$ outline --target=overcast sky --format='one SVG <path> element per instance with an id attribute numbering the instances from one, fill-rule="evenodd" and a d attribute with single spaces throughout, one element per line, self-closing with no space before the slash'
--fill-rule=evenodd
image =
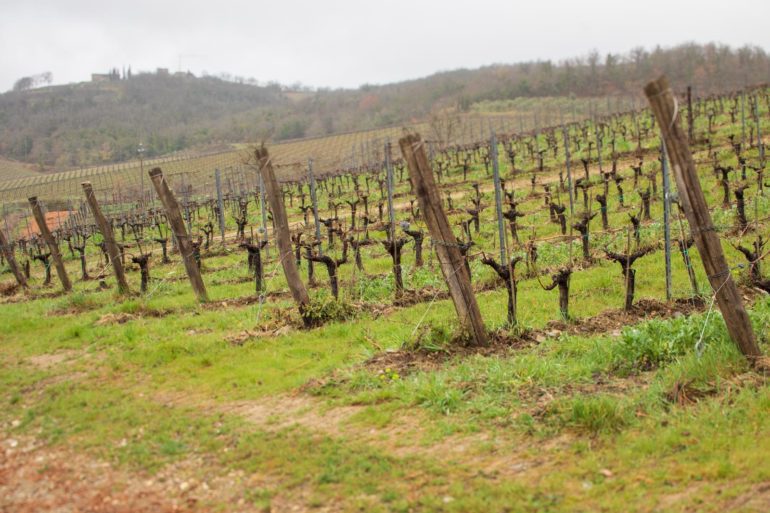
<path id="1" fill-rule="evenodd" d="M 176 71 L 181 60 L 181 69 L 214 74 L 224 72 L 265 81 L 333 87 L 356 87 L 365 83 L 383 83 L 424 76 L 441 70 L 538 59 L 560 59 L 587 54 L 590 50 L 619 53 L 637 46 L 670 46 L 688 41 L 725 43 L 734 46 L 752 44 L 770 50 L 770 3 L 766 0 L 648 0 L 644 2 L 584 0 L 478 0 L 463 3 L 444 0 L 316 0 L 237 1 L 159 0 L 0 0 L 0 92 L 10 89 L 17 78 L 50 70 L 56 83 L 87 81 L 91 73 L 131 65 L 134 71 L 167 67 Z"/>

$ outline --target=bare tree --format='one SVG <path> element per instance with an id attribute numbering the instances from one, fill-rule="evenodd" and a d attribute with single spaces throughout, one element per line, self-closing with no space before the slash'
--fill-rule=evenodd
<path id="1" fill-rule="evenodd" d="M 438 144 L 440 150 L 444 150 L 447 145 L 451 143 L 460 127 L 460 117 L 456 112 L 447 110 L 442 110 L 431 113 L 429 120 L 429 124 L 432 136 Z"/>

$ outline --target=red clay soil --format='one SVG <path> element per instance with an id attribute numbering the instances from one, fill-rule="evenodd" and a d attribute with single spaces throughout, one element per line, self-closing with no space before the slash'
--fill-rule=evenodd
<path id="1" fill-rule="evenodd" d="M 69 211 L 52 211 L 45 213 L 45 219 L 49 230 L 53 231 L 63 226 L 71 214 Z M 28 220 L 29 228 L 25 225 L 20 232 L 20 237 L 24 238 L 28 238 L 34 235 L 40 235 L 40 230 L 34 218 L 30 216 Z"/>

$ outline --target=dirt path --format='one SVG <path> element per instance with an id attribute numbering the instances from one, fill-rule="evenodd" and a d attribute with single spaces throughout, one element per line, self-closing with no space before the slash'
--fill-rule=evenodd
<path id="1" fill-rule="evenodd" d="M 542 465 L 544 461 L 531 462 L 525 450 L 514 450 L 511 437 L 496 437 L 490 433 L 478 433 L 471 435 L 455 435 L 427 444 L 430 434 L 422 427 L 429 424 L 427 416 L 421 412 L 410 409 L 402 414 L 395 414 L 391 420 L 384 425 L 376 426 L 361 419 L 361 414 L 367 410 L 366 405 L 332 406 L 325 401 L 303 393 L 296 393 L 219 404 L 204 398 L 195 398 L 187 394 L 164 395 L 160 400 L 167 407 L 195 407 L 209 414 L 236 415 L 266 431 L 273 432 L 296 428 L 348 442 L 373 446 L 392 456 L 436 458 L 447 462 L 452 461 L 462 465 L 472 462 L 477 466 L 493 469 L 502 476 L 520 473 L 524 469 Z"/>
<path id="2" fill-rule="evenodd" d="M 138 475 L 116 470 L 106 463 L 63 449 L 51 449 L 32 441 L 4 437 L 0 443 L 0 512 L 6 513 L 69 512 L 159 513 L 195 511 L 197 501 L 191 497 L 185 497 L 179 488 L 173 489 L 173 483 L 153 481 Z"/>
<path id="3" fill-rule="evenodd" d="M 272 478 L 224 468 L 202 457 L 194 457 L 166 466 L 154 475 L 120 469 L 109 463 L 67 448 L 58 447 L 54 448 L 28 438 L 22 439 L 0 435 L 0 513 L 86 512 L 91 513 L 187 513 L 217 511 L 245 513 L 303 513 L 311 510 L 306 506 L 311 489 L 300 486 L 293 488 L 290 496 L 277 494 L 270 497 L 269 505 L 254 499 L 256 490 L 273 489 L 276 481 Z M 312 508 L 313 512 L 330 513 L 337 511 L 335 506 Z"/>

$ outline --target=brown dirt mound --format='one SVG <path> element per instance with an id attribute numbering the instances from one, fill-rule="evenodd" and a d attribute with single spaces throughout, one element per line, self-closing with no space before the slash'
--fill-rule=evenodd
<path id="1" fill-rule="evenodd" d="M 450 297 L 448 290 L 444 289 L 438 289 L 431 287 L 417 290 L 405 289 L 403 295 L 393 301 L 393 306 L 400 307 L 406 307 L 426 302 L 444 300 Z M 492 280 L 488 280 L 473 284 L 474 292 L 479 293 L 498 289 L 504 286 L 500 280 L 496 279 Z"/>
<path id="2" fill-rule="evenodd" d="M 362 366 L 377 371 L 388 368 L 403 375 L 416 371 L 434 370 L 452 358 L 474 355 L 483 355 L 502 354 L 509 351 L 534 345 L 538 342 L 534 337 L 534 332 L 527 332 L 515 338 L 505 337 L 492 334 L 489 345 L 482 347 L 478 347 L 458 345 L 452 345 L 441 351 L 407 350 L 403 349 L 386 351 L 376 355 L 365 362 Z"/>
<path id="3" fill-rule="evenodd" d="M 110 313 L 105 315 L 104 315 L 94 323 L 96 327 L 97 326 L 101 326 L 117 324 L 123 324 L 130 321 L 135 319 L 137 317 L 131 314 L 122 313 L 114 314 Z"/>
<path id="4" fill-rule="evenodd" d="M 730 391 L 737 391 L 743 389 L 765 385 L 768 381 L 768 376 L 755 372 L 747 372 L 732 376 L 728 378 L 722 378 L 718 381 L 713 381 L 702 384 L 695 384 L 694 380 L 680 381 L 675 382 L 671 389 L 666 394 L 666 399 L 670 402 L 682 406 L 687 406 L 696 403 L 703 398 L 720 394 L 731 397 Z"/>
<path id="5" fill-rule="evenodd" d="M 43 293 L 31 292 L 27 294 L 19 294 L 7 297 L 2 297 L 0 304 L 12 304 L 25 302 L 40 299 L 51 299 L 64 296 L 65 292 L 61 289 L 56 291 L 44 292 Z"/>
<path id="6" fill-rule="evenodd" d="M 421 303 L 437 300 L 447 299 L 449 296 L 448 290 L 440 290 L 429 287 L 418 290 L 404 290 L 403 295 L 393 301 L 393 305 L 399 307 L 406 307 Z"/>
<path id="7" fill-rule="evenodd" d="M 229 344 L 236 346 L 241 346 L 250 341 L 259 339 L 261 337 L 277 337 L 291 333 L 292 327 L 287 325 L 277 327 L 273 326 L 277 323 L 271 323 L 271 326 L 261 326 L 257 329 L 251 330 L 246 330 L 226 336 L 225 339 Z"/>
<path id="8" fill-rule="evenodd" d="M 623 327 L 650 319 L 671 317 L 677 315 L 687 315 L 705 308 L 705 302 L 700 299 L 677 300 L 667 303 L 649 299 L 642 299 L 628 312 L 618 309 L 607 310 L 597 316 L 573 321 L 568 324 L 560 321 L 551 321 L 542 330 L 529 330 L 515 337 L 503 332 L 492 332 L 489 345 L 482 347 L 478 347 L 450 344 L 438 351 L 412 350 L 403 349 L 384 352 L 373 357 L 363 364 L 366 368 L 377 370 L 389 368 L 403 375 L 416 370 L 420 371 L 434 369 L 453 358 L 474 355 L 484 355 L 501 354 L 537 344 L 551 338 L 557 338 L 563 334 L 576 335 L 589 335 L 603 333 L 618 335 Z"/>
<path id="9" fill-rule="evenodd" d="M 4 283 L 0 285 L 0 295 L 5 296 L 14 296 L 19 289 L 19 285 L 16 283 Z"/>
<path id="10" fill-rule="evenodd" d="M 260 296 L 256 295 L 248 296 L 224 300 L 208 302 L 203 304 L 203 308 L 210 310 L 215 310 L 233 307 L 247 306 L 259 303 L 260 301 Z"/>
<path id="11" fill-rule="evenodd" d="M 626 325 L 650 319 L 671 317 L 678 315 L 687 315 L 702 310 L 706 302 L 701 298 L 691 298 L 689 299 L 677 299 L 669 303 L 662 302 L 652 299 L 642 299 L 636 302 L 631 311 L 625 311 L 621 309 L 609 309 L 596 316 L 579 320 L 566 324 L 561 321 L 551 321 L 546 326 L 546 333 L 555 330 L 563 331 L 573 335 L 587 335 L 612 332 L 621 328 Z"/>

